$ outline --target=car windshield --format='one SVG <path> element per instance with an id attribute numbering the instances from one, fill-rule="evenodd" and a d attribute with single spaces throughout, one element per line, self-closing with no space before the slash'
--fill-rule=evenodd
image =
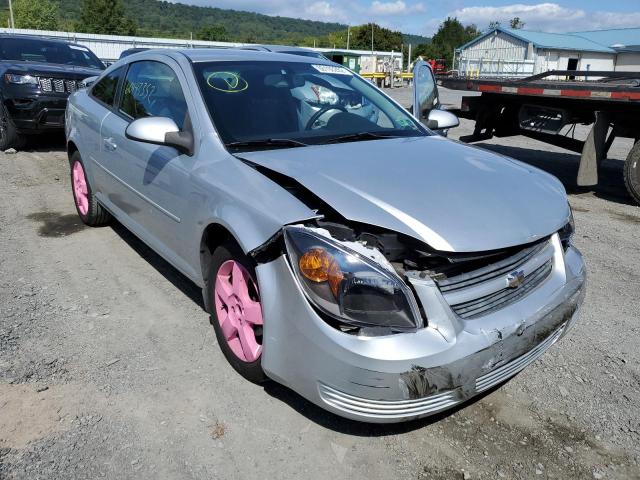
<path id="1" fill-rule="evenodd" d="M 49 63 L 78 66 L 99 69 L 105 69 L 104 64 L 87 48 L 83 46 L 36 39 L 28 39 L 6 38 L 0 40 L 0 58 L 4 60 Z"/>
<path id="2" fill-rule="evenodd" d="M 282 148 L 345 141 L 362 141 L 388 137 L 424 136 L 428 134 L 408 112 L 391 101 L 370 83 L 360 78 L 347 69 L 338 65 L 316 64 L 301 62 L 247 61 L 243 62 L 210 62 L 193 64 L 204 99 L 217 130 L 226 146 L 235 149 Z"/>

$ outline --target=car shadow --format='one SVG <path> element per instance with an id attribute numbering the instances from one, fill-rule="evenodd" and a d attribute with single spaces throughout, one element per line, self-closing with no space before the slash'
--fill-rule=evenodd
<path id="1" fill-rule="evenodd" d="M 204 311 L 205 309 L 201 288 L 195 284 L 144 243 L 121 224 L 114 219 L 110 225 L 113 231 L 132 249 L 178 289 L 189 298 Z"/>
<path id="2" fill-rule="evenodd" d="M 634 201 L 628 194 L 624 183 L 623 170 L 623 161 L 606 159 L 602 164 L 599 175 L 599 184 L 592 187 L 582 187 L 577 185 L 576 181 L 580 158 L 580 154 L 569 152 L 545 152 L 543 157 L 538 149 L 533 149 L 511 146 L 500 145 L 478 142 L 473 145 L 504 155 L 508 156 L 543 170 L 557 177 L 563 184 L 568 194 L 583 194 L 591 192 L 596 196 L 605 200 L 627 205 L 635 205 Z"/>
<path id="3" fill-rule="evenodd" d="M 66 142 L 64 133 L 56 132 L 51 132 L 49 133 L 44 133 L 36 135 L 27 135 L 24 144 L 20 149 L 22 151 L 41 152 L 62 151 L 66 151 Z"/>

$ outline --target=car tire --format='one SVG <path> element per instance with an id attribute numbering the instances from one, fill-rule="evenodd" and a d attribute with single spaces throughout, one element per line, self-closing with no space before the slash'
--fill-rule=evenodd
<path id="1" fill-rule="evenodd" d="M 70 173 L 72 192 L 76 210 L 83 223 L 90 226 L 99 226 L 106 225 L 111 220 L 111 216 L 106 210 L 97 200 L 86 176 L 85 167 L 79 152 L 75 151 L 71 157 L 70 162 Z"/>
<path id="2" fill-rule="evenodd" d="M 232 367 L 244 377 L 254 383 L 261 383 L 268 380 L 261 366 L 262 352 L 262 330 L 263 326 L 262 311 L 256 279 L 255 270 L 248 258 L 236 244 L 229 242 L 216 248 L 212 257 L 206 287 L 207 302 L 218 343 L 225 357 Z"/>
<path id="3" fill-rule="evenodd" d="M 628 155 L 624 164 L 624 182 L 629 193 L 638 204 L 640 204 L 640 141 L 633 146 Z"/>
<path id="4" fill-rule="evenodd" d="M 18 133 L 17 129 L 8 112 L 4 104 L 0 104 L 0 152 L 10 148 L 21 148 L 25 142 L 24 138 Z"/>

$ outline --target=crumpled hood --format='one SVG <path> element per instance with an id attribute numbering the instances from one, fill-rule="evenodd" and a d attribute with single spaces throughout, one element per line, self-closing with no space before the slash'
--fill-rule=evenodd
<path id="1" fill-rule="evenodd" d="M 240 155 L 244 159 L 295 179 L 349 220 L 370 224 L 409 235 L 425 242 L 436 250 L 462 252 L 485 251 L 528 243 L 554 233 L 568 221 L 569 209 L 565 191 L 561 183 L 554 177 L 535 168 L 500 155 L 435 136 L 378 140 L 244 153 Z"/>

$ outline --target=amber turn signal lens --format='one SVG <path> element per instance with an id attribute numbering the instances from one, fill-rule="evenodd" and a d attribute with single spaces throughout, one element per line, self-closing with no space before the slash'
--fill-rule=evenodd
<path id="1" fill-rule="evenodd" d="M 322 248 L 313 248 L 303 254 L 299 261 L 299 268 L 304 277 L 316 283 L 327 282 L 334 296 L 337 296 L 338 288 L 344 277 L 343 273 L 332 255 Z"/>
<path id="2" fill-rule="evenodd" d="M 335 260 L 333 260 L 329 267 L 328 276 L 328 280 L 329 286 L 332 292 L 337 299 L 338 296 L 338 291 L 340 284 L 344 278 L 343 273 Z"/>
<path id="3" fill-rule="evenodd" d="M 300 270 L 306 278 L 314 282 L 324 282 L 328 280 L 328 273 L 330 264 L 334 261 L 333 257 L 325 250 L 320 248 L 313 248 L 303 254 L 299 261 Z"/>

